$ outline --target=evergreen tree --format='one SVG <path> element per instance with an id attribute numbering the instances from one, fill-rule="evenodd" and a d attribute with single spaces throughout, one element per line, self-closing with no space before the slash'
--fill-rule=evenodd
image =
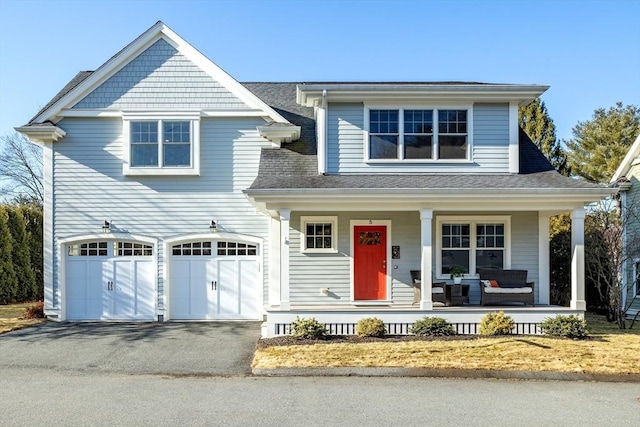
<path id="1" fill-rule="evenodd" d="M 0 205 L 0 304 L 6 304 L 15 302 L 18 288 L 18 282 L 13 265 L 12 254 L 12 247 L 13 247 L 11 234 L 8 227 L 7 208 Z"/>
<path id="2" fill-rule="evenodd" d="M 41 208 L 36 206 L 27 206 L 23 205 L 21 208 L 22 216 L 24 219 L 29 245 L 31 266 L 35 276 L 35 288 L 32 293 L 32 299 L 37 300 L 43 300 L 43 294 L 44 283 L 43 274 L 43 213 Z"/>
<path id="3" fill-rule="evenodd" d="M 12 252 L 13 264 L 18 286 L 16 297 L 17 301 L 22 302 L 33 299 L 36 287 L 34 273 L 31 267 L 31 256 L 28 239 L 23 218 L 19 209 L 14 207 L 7 208 L 7 223 L 12 239 Z"/>
<path id="4" fill-rule="evenodd" d="M 570 172 L 567 165 L 567 156 L 556 136 L 556 130 L 554 122 L 549 115 L 544 102 L 537 97 L 533 102 L 519 109 L 519 125 L 526 133 L 557 170 L 562 174 L 568 176 Z"/>
<path id="5" fill-rule="evenodd" d="M 573 129 L 573 138 L 567 142 L 568 152 L 568 162 L 573 174 L 580 176 L 592 182 L 608 183 L 630 147 L 640 132 L 640 109 L 633 105 L 624 106 L 620 101 L 615 106 L 606 110 L 602 108 L 595 110 L 591 121 L 579 122 Z"/>

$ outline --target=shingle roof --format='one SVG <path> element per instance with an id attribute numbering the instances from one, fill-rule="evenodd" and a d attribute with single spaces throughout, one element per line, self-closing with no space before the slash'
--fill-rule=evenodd
<path id="1" fill-rule="evenodd" d="M 598 187 L 584 181 L 565 177 L 559 174 L 521 128 L 519 135 L 519 174 L 444 174 L 436 173 L 414 174 L 323 175 L 317 174 L 315 123 L 313 119 L 313 109 L 301 106 L 296 103 L 296 83 L 244 83 L 242 84 L 293 123 L 302 126 L 302 134 L 300 140 L 292 144 L 285 144 L 279 149 L 266 148 L 262 150 L 259 173 L 249 190 L 342 189 L 506 189 L 590 189 Z"/>
<path id="2" fill-rule="evenodd" d="M 45 111 L 59 100 L 79 84 L 91 75 L 94 71 L 81 71 L 69 82 L 65 86 L 62 90 L 61 90 L 39 111 L 28 123 L 28 125 L 36 125 L 34 121 L 41 113 Z"/>

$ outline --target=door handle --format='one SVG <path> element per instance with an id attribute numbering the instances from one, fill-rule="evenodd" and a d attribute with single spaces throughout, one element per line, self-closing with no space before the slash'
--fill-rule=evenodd
<path id="1" fill-rule="evenodd" d="M 217 290 L 217 281 L 212 281 L 211 284 L 211 290 Z"/>
<path id="2" fill-rule="evenodd" d="M 113 283 L 112 281 L 108 281 L 107 284 L 107 290 L 109 291 L 113 290 Z"/>

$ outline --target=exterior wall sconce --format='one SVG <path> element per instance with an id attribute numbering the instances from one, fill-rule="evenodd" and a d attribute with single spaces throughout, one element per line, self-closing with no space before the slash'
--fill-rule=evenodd
<path id="1" fill-rule="evenodd" d="M 217 231 L 217 225 L 215 221 L 213 220 L 212 219 L 209 226 L 210 232 L 212 232 L 213 233 Z"/>
<path id="2" fill-rule="evenodd" d="M 111 230 L 111 222 L 107 220 L 104 220 L 102 227 L 103 234 L 104 233 L 109 233 Z"/>

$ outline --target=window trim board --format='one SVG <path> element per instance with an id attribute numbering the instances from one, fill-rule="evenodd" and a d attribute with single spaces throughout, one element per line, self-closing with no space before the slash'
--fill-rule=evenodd
<path id="1" fill-rule="evenodd" d="M 364 104 L 363 138 L 364 150 L 363 162 L 374 164 L 396 163 L 405 164 L 409 163 L 418 164 L 464 164 L 473 163 L 474 117 L 472 103 L 455 103 L 449 104 L 445 103 L 431 104 L 403 103 L 388 103 L 386 104 Z M 369 138 L 370 136 L 370 110 L 398 110 L 399 129 L 398 140 L 398 156 L 404 156 L 404 110 L 433 110 L 432 159 L 371 159 L 370 154 Z M 436 119 L 439 110 L 467 110 L 467 155 L 465 159 L 441 159 L 437 158 L 438 148 L 438 127 Z"/>
<path id="2" fill-rule="evenodd" d="M 436 279 L 450 279 L 450 274 L 441 274 L 442 268 L 442 227 L 443 223 L 449 223 L 458 224 L 467 223 L 471 225 L 470 246 L 470 256 L 469 260 L 470 266 L 470 271 L 474 271 L 475 265 L 475 253 L 477 249 L 475 238 L 476 238 L 476 232 L 475 228 L 478 224 L 485 223 L 504 223 L 504 239 L 505 239 L 503 263 L 503 269 L 511 269 L 511 264 L 512 252 L 511 215 L 481 216 L 440 216 L 436 217 L 435 250 L 436 259 L 435 266 L 435 274 L 434 275 Z M 468 279 L 479 278 L 479 275 L 475 273 L 470 273 L 463 276 Z"/>
<path id="3" fill-rule="evenodd" d="M 123 114 L 122 120 L 123 122 L 123 175 L 128 176 L 155 176 L 159 175 L 180 176 L 200 176 L 200 123 L 201 125 L 200 115 L 191 113 L 185 114 L 179 114 L 173 113 L 169 114 L 159 113 L 153 114 L 137 114 L 133 115 Z M 131 121 L 157 121 L 157 123 L 171 121 L 186 121 L 190 122 L 191 139 L 191 166 L 162 166 L 163 160 L 163 149 L 160 145 L 158 148 L 159 153 L 158 166 L 154 167 L 137 167 L 131 166 Z M 158 132 L 160 138 L 164 130 L 159 127 Z"/>
<path id="4" fill-rule="evenodd" d="M 300 216 L 300 253 L 306 254 L 329 253 L 338 253 L 338 216 Z M 332 239 L 332 248 L 307 248 L 306 243 L 306 226 L 311 223 L 330 223 L 332 227 L 332 231 L 331 235 Z"/>

